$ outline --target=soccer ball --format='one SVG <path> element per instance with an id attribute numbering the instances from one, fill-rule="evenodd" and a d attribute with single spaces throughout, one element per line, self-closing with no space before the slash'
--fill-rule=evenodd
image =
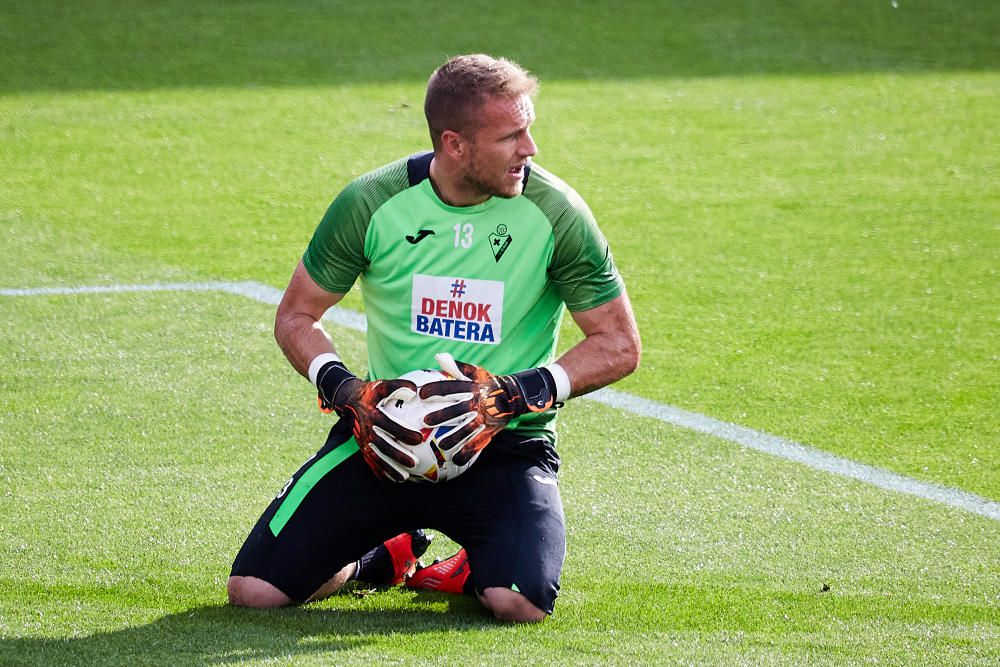
<path id="1" fill-rule="evenodd" d="M 462 449 L 458 444 L 449 452 L 440 448 L 438 444 L 440 440 L 468 422 L 474 415 L 463 415 L 433 428 L 424 425 L 423 418 L 430 413 L 468 399 L 470 394 L 453 394 L 446 397 L 435 397 L 424 400 L 415 392 L 406 388 L 399 388 L 378 404 L 378 408 L 389 417 L 397 422 L 422 433 L 423 441 L 416 447 L 394 442 L 388 438 L 384 438 L 391 444 L 395 444 L 417 459 L 417 465 L 409 468 L 383 457 L 410 481 L 437 483 L 453 479 L 467 470 L 478 459 L 478 454 L 462 466 L 451 461 L 451 455 Z M 429 382 L 455 379 L 441 370 L 416 370 L 404 374 L 401 379 L 409 380 L 419 387 Z"/>

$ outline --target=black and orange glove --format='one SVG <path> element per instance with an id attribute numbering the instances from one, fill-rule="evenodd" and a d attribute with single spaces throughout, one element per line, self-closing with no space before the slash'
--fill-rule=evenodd
<path id="1" fill-rule="evenodd" d="M 450 355 L 437 355 L 443 371 L 457 379 L 431 382 L 420 387 L 418 394 L 424 400 L 434 397 L 454 397 L 468 393 L 469 398 L 424 416 L 424 423 L 431 427 L 449 422 L 464 424 L 437 441 L 439 448 L 448 452 L 452 461 L 459 465 L 466 464 L 479 454 L 497 432 L 501 431 L 512 419 L 530 412 L 542 412 L 556 406 L 556 384 L 549 370 L 541 367 L 530 369 L 509 375 L 495 375 L 480 367 L 450 359 Z"/>
<path id="2" fill-rule="evenodd" d="M 411 429 L 389 418 L 378 406 L 380 402 L 398 389 L 405 388 L 415 392 L 417 387 L 412 381 L 402 379 L 365 381 L 355 376 L 340 361 L 332 361 L 323 365 L 317 374 L 318 399 L 321 410 L 325 413 L 336 412 L 340 417 L 352 419 L 352 432 L 366 462 L 378 477 L 394 481 L 404 481 L 406 477 L 389 461 L 396 461 L 404 467 L 414 466 L 417 462 L 416 457 L 411 457 L 401 448 L 388 443 L 385 437 L 390 437 L 401 443 L 416 446 L 423 440 L 420 431 Z"/>

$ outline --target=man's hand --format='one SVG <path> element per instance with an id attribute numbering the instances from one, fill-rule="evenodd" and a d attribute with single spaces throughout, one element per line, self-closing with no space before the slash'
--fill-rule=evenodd
<path id="1" fill-rule="evenodd" d="M 367 464 L 381 478 L 399 482 L 406 480 L 406 475 L 400 472 L 399 466 L 406 468 L 416 465 L 417 461 L 401 447 L 394 445 L 393 441 L 413 446 L 418 445 L 422 440 L 422 434 L 389 418 L 377 405 L 396 390 L 403 388 L 415 393 L 417 385 L 407 380 L 379 380 L 367 382 L 353 375 L 339 362 L 331 362 L 321 369 L 317 377 L 320 407 L 323 412 L 335 412 L 342 417 L 350 417 L 353 421 L 352 432 Z"/>
<path id="2" fill-rule="evenodd" d="M 471 397 L 425 416 L 424 424 L 433 427 L 465 415 L 470 415 L 465 424 L 439 441 L 439 447 L 449 452 L 458 449 L 450 458 L 457 464 L 462 466 L 482 451 L 496 433 L 502 430 L 513 419 L 528 412 L 541 412 L 553 407 L 555 403 L 555 383 L 548 369 L 536 368 L 509 375 L 497 376 L 480 367 L 453 360 L 450 355 L 437 355 L 438 361 L 444 371 L 456 379 L 433 382 L 423 385 L 418 392 L 421 399 L 471 393 Z"/>

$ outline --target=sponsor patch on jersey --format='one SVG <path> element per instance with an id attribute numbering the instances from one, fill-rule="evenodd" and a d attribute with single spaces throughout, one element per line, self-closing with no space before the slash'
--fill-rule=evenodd
<path id="1" fill-rule="evenodd" d="M 501 339 L 501 329 L 504 285 L 503 281 L 498 281 L 415 274 L 412 280 L 411 328 L 414 333 L 446 339 L 485 344 L 498 344 Z"/>

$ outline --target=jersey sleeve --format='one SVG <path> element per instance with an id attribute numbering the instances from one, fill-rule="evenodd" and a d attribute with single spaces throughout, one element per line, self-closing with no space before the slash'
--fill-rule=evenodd
<path id="1" fill-rule="evenodd" d="M 589 210 L 584 204 L 582 210 L 567 210 L 565 221 L 557 221 L 554 230 L 554 250 L 550 276 L 569 311 L 577 312 L 591 309 L 617 298 L 624 290 L 624 285 L 613 259 L 610 247 Z"/>
<path id="2" fill-rule="evenodd" d="M 365 240 L 371 218 L 383 203 L 407 186 L 405 159 L 356 179 L 346 186 L 331 204 L 317 228 L 302 258 L 303 263 L 310 276 L 321 288 L 334 293 L 347 293 L 368 264 L 368 259 L 365 254 Z"/>
<path id="3" fill-rule="evenodd" d="M 624 292 L 624 284 L 615 264 L 608 244 L 588 206 L 574 190 L 548 173 L 538 168 L 539 181 L 548 186 L 532 188 L 531 197 L 549 219 L 553 229 L 553 254 L 549 269 L 549 277 L 569 310 L 575 312 L 588 310 L 613 300 Z"/>
<path id="4" fill-rule="evenodd" d="M 331 204 L 316 230 L 302 258 L 306 270 L 316 283 L 325 290 L 334 293 L 347 293 L 365 267 L 364 244 L 367 222 L 362 211 L 356 205 L 351 192 L 352 187 L 348 186 Z"/>

